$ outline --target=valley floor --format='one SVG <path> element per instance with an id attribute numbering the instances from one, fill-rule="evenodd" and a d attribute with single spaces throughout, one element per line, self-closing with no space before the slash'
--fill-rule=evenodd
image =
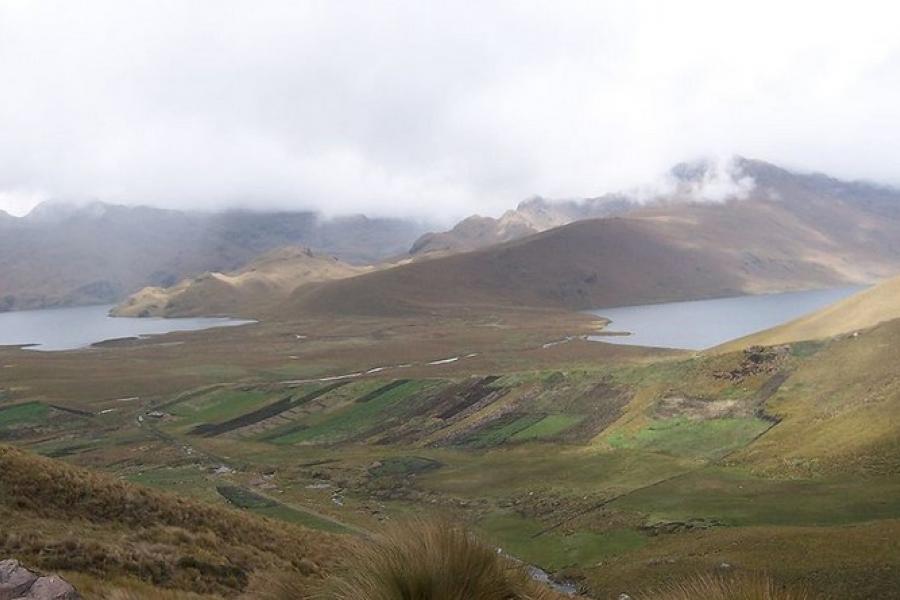
<path id="1" fill-rule="evenodd" d="M 766 571 L 781 583 L 806 585 L 817 594 L 845 598 L 891 598 L 900 587 L 900 453 L 896 435 L 900 410 L 900 366 L 890 359 L 900 338 L 900 323 L 886 323 L 860 336 L 711 355 L 652 350 L 582 341 L 597 325 L 584 315 L 518 311 L 409 319 L 301 321 L 186 334 L 74 352 L 40 354 L 12 349 L 0 349 L 0 441 L 167 491 L 344 536 L 377 531 L 383 523 L 417 515 L 440 515 L 462 520 L 506 552 L 572 582 L 593 598 L 615 598 L 698 572 Z"/>

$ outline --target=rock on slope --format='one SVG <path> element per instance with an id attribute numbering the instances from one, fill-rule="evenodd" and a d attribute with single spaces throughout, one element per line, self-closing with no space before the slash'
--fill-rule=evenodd
<path id="1" fill-rule="evenodd" d="M 274 303 L 281 301 L 299 286 L 308 283 L 348 277 L 366 272 L 369 268 L 350 265 L 333 257 L 318 255 L 307 248 L 285 247 L 266 253 L 240 270 L 227 274 L 211 272 L 191 279 L 186 279 L 169 288 L 153 287 L 145 288 L 134 294 L 112 311 L 113 316 L 132 317 L 162 316 L 173 317 L 208 315 L 254 315 Z"/>
<path id="2" fill-rule="evenodd" d="M 22 566 L 15 560 L 2 560 L 0 564 L 0 599 L 7 600 L 80 600 L 81 596 L 76 591 L 73 586 L 60 577 L 54 575 L 44 576 L 36 574 Z"/>

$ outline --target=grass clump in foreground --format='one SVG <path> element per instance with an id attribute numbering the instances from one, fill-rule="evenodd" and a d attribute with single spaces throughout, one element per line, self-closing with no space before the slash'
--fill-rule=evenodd
<path id="1" fill-rule="evenodd" d="M 336 574 L 318 597 L 329 600 L 395 600 L 399 599 L 432 600 L 560 600 L 561 596 L 531 579 L 522 566 L 501 555 L 493 548 L 480 542 L 462 527 L 445 522 L 413 521 L 392 526 L 376 538 L 356 545 L 346 567 Z M 296 600 L 303 597 L 301 589 L 293 580 L 282 578 L 268 583 L 258 597 L 265 600 Z"/>
<path id="2" fill-rule="evenodd" d="M 791 589 L 777 584 L 770 578 L 761 574 L 739 574 L 727 577 L 707 575 L 700 575 L 688 580 L 671 584 L 663 588 L 638 596 L 636 600 L 814 600 L 811 595 L 800 589 Z"/>

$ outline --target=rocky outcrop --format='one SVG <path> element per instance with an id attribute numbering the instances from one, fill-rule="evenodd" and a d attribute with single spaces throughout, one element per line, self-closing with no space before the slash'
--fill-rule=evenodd
<path id="1" fill-rule="evenodd" d="M 2 560 L 0 564 L 0 600 L 81 600 L 81 596 L 77 592 L 72 585 L 56 575 L 44 576 L 33 572 L 25 568 L 16 560 Z"/>
<path id="2" fill-rule="evenodd" d="M 408 253 L 413 256 L 449 254 L 470 251 L 521 238 L 580 220 L 624 214 L 641 205 L 636 200 L 625 195 L 609 194 L 604 196 L 576 201 L 550 201 L 537 197 L 521 202 L 516 209 L 507 211 L 499 219 L 476 215 L 466 218 L 449 231 L 426 233 L 415 242 Z"/>

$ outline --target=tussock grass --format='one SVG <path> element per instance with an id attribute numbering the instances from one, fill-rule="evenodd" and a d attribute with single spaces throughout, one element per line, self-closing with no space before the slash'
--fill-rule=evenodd
<path id="1" fill-rule="evenodd" d="M 760 574 L 738 574 L 729 576 L 699 575 L 693 578 L 671 584 L 663 588 L 638 596 L 638 600 L 814 600 L 812 596 L 804 590 L 788 588 L 775 583 L 770 577 Z"/>
<path id="2" fill-rule="evenodd" d="M 346 566 L 314 597 L 319 600 L 558 600 L 561 596 L 533 581 L 521 566 L 501 555 L 493 548 L 480 542 L 463 528 L 444 521 L 412 521 L 391 526 L 376 538 L 356 545 Z M 266 600 L 296 600 L 303 597 L 301 588 L 290 577 L 269 581 L 256 597 Z"/>

